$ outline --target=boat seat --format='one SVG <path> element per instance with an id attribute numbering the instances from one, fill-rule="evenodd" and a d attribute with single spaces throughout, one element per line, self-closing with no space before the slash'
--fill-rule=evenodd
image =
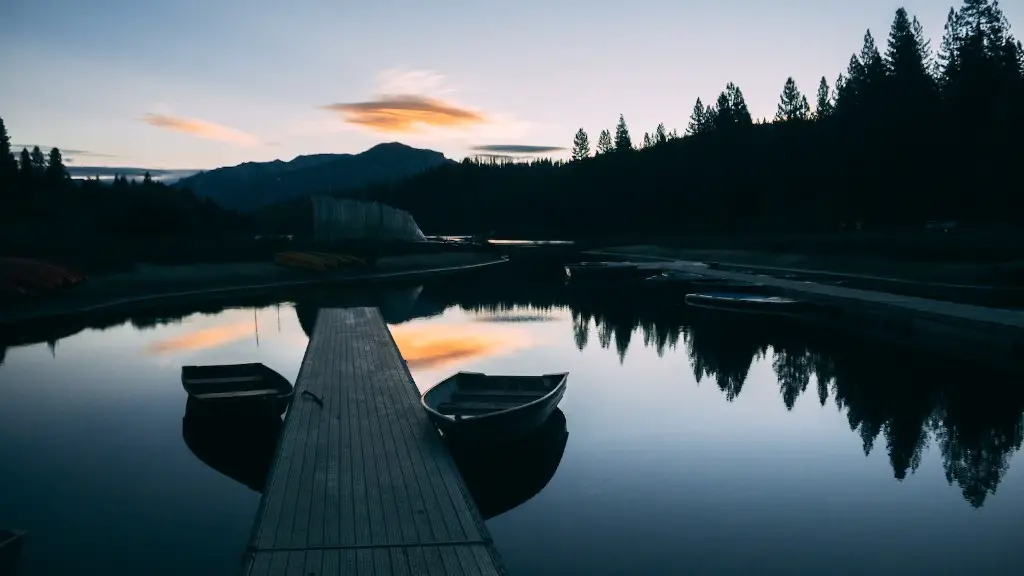
<path id="1" fill-rule="evenodd" d="M 194 398 L 201 400 L 224 398 L 252 397 L 255 396 L 271 396 L 280 394 L 280 390 L 272 389 L 261 389 L 241 391 L 220 392 L 206 393 L 196 393 Z"/>
<path id="2" fill-rule="evenodd" d="M 453 393 L 450 402 L 477 401 L 482 401 L 486 402 L 495 401 L 513 401 L 519 403 L 525 403 L 542 397 L 548 394 L 550 391 L 514 391 L 495 390 L 491 391 L 458 391 Z"/>
<path id="3" fill-rule="evenodd" d="M 187 383 L 191 385 L 204 384 L 226 384 L 233 383 L 256 382 L 262 381 L 263 379 L 262 375 L 254 375 L 250 376 L 240 376 L 218 377 L 196 378 L 188 378 Z"/>
<path id="4" fill-rule="evenodd" d="M 437 410 L 442 414 L 457 415 L 465 415 L 486 413 L 505 410 L 517 407 L 523 404 L 522 400 L 511 400 L 502 402 L 501 401 L 493 402 L 447 402 L 440 405 Z"/>

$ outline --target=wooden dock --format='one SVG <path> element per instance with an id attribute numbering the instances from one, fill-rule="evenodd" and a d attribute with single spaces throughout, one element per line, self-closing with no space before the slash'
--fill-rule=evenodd
<path id="1" fill-rule="evenodd" d="M 506 573 L 481 517 L 446 447 L 419 405 L 419 395 L 409 370 L 377 308 L 321 309 L 296 382 L 295 393 L 245 556 L 242 573 L 250 576 L 277 575 L 496 575 Z"/>

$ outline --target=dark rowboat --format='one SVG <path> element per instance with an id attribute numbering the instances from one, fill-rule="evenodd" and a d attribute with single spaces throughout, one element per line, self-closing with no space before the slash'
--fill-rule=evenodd
<path id="1" fill-rule="evenodd" d="M 513 440 L 526 436 L 540 427 L 554 411 L 564 394 L 568 373 L 551 374 L 540 376 L 493 376 L 472 372 L 460 372 L 439 383 L 422 395 L 421 402 L 431 420 L 447 436 L 467 443 Z"/>
<path id="2" fill-rule="evenodd" d="M 25 534 L 25 530 L 18 530 L 0 529 L 0 575 L 12 575 L 16 573 L 20 559 Z"/>
<path id="3" fill-rule="evenodd" d="M 763 296 L 770 288 L 761 284 L 717 278 L 704 278 L 690 281 L 688 287 L 701 293 L 715 292 L 716 293 L 732 293 L 751 294 Z"/>
<path id="4" fill-rule="evenodd" d="M 742 293 L 696 293 L 685 295 L 685 303 L 691 306 L 724 311 L 769 314 L 795 315 L 807 311 L 809 305 L 805 302 L 783 297 Z"/>
<path id="5" fill-rule="evenodd" d="M 208 407 L 246 409 L 244 410 L 268 408 L 279 413 L 284 411 L 293 394 L 293 388 L 288 380 L 275 371 L 260 363 L 201 366 L 183 366 L 181 370 L 182 384 L 190 398 Z"/>
<path id="6" fill-rule="evenodd" d="M 584 262 L 565 266 L 565 271 L 570 281 L 601 280 L 614 280 L 620 281 L 636 279 L 642 274 L 642 270 L 635 264 L 624 262 Z"/>
<path id="7" fill-rule="evenodd" d="M 526 502 L 541 492 L 555 475 L 564 453 L 568 437 L 566 417 L 557 407 L 539 429 L 517 441 L 495 449 L 491 446 L 466 446 L 449 440 L 447 444 L 467 488 L 484 520 L 500 515 Z"/>

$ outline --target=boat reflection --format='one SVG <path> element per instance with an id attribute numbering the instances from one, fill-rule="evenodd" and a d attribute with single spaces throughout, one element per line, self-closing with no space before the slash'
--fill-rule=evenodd
<path id="1" fill-rule="evenodd" d="M 206 410 L 196 400 L 188 398 L 182 425 L 182 435 L 186 445 L 197 458 L 209 467 L 257 492 L 263 492 L 283 425 L 282 419 L 278 416 L 263 412 L 257 414 L 233 413 Z"/>
<path id="2" fill-rule="evenodd" d="M 553 477 L 561 461 L 567 443 L 568 435 L 565 414 L 557 407 L 546 422 L 532 434 L 511 444 L 503 444 L 499 447 L 490 446 L 473 446 L 448 440 L 448 447 L 476 505 L 485 520 L 495 517 L 521 505 L 540 493 Z"/>

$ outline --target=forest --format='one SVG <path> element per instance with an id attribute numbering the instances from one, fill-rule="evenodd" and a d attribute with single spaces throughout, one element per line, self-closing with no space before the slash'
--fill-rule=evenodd
<path id="1" fill-rule="evenodd" d="M 776 115 L 771 119 L 752 119 L 740 87 L 730 82 L 714 101 L 697 100 L 682 136 L 662 125 L 638 138 L 621 115 L 614 130 L 602 130 L 595 140 L 581 129 L 575 134 L 571 161 L 536 160 L 531 162 L 463 160 L 393 184 L 370 187 L 348 195 L 381 200 L 412 213 L 426 233 L 474 233 L 492 231 L 507 237 L 575 237 L 605 234 L 641 234 L 830 233 L 845 230 L 915 228 L 935 219 L 989 227 L 1020 224 L 1022 213 L 1020 166 L 1024 150 L 1024 50 L 996 1 L 968 0 L 949 12 L 938 50 L 933 50 L 920 22 L 902 8 L 896 12 L 883 49 L 869 30 L 844 71 L 832 79 L 822 76 L 814 96 L 805 95 L 791 77 L 783 82 Z"/>
<path id="2" fill-rule="evenodd" d="M 154 181 L 147 172 L 140 181 L 116 174 L 110 182 L 95 178 L 75 180 L 69 176 L 61 151 L 54 147 L 45 154 L 38 145 L 14 155 L 4 122 L 0 118 L 0 255 L 50 258 L 88 268 L 118 266 L 144 258 L 192 258 L 197 249 L 208 252 L 217 239 L 247 231 L 251 226 L 248 220 L 233 212 L 224 210 L 208 199 L 199 199 L 187 189 Z"/>

